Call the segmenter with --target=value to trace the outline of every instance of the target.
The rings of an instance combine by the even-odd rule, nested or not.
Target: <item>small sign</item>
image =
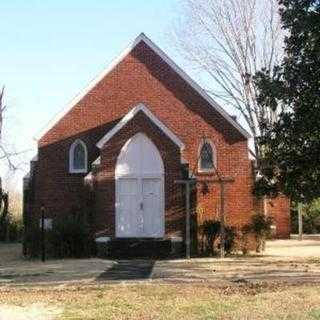
[[[51,230],[52,228],[52,218],[44,218],[44,230]],[[39,223],[41,229],[42,227],[42,220],[41,217]]]

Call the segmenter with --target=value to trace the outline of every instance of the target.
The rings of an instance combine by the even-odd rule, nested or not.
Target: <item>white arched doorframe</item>
[[[127,141],[122,148],[118,157],[115,169],[116,199],[115,207],[116,215],[116,236],[119,237],[162,238],[164,234],[164,165],[159,151],[152,141],[144,133],[138,133]]]

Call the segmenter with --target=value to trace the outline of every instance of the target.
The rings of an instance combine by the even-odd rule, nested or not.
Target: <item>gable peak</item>
[[[221,115],[247,139],[252,136],[228,114],[220,105],[216,103],[211,96],[210,96],[192,79],[160,48],[142,32],[135,39],[117,58],[113,60],[109,66],[85,88],[63,109],[36,135],[34,140],[38,141],[51,129],[85,96],[118,64],[140,43],[143,42],[158,55],[183,79]]]
[[[145,33],[141,32],[134,40],[129,46],[130,50],[128,51],[130,51],[135,48],[138,44],[142,42],[149,46],[151,48],[153,48],[155,45],[149,37],[147,37]]]

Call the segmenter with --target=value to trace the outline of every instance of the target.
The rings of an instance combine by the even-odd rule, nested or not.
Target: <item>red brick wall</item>
[[[83,193],[83,179],[86,174],[81,173],[73,174],[69,173],[69,150],[71,145],[75,139],[80,138],[85,142],[88,149],[88,160],[91,164],[99,155],[99,149],[95,146],[96,142],[116,123],[112,122],[102,126],[92,129],[53,143],[45,145],[39,149],[37,165],[33,179],[34,183],[34,200],[33,213],[39,214],[41,204],[45,204],[47,216],[56,216],[62,214],[69,213],[73,207],[78,207]]]
[[[273,199],[268,199],[267,202],[267,207],[266,209],[268,214],[272,216],[276,227],[276,232],[275,237],[278,238],[283,238],[285,239],[290,237],[290,202],[288,198],[284,196],[278,196],[277,198]]]
[[[225,184],[225,214],[226,224],[238,227],[242,226],[250,221],[250,217],[253,211],[253,203],[254,199],[251,191],[253,182],[251,172],[251,167],[246,154],[247,148],[246,143],[238,143],[229,150],[223,150],[217,151],[218,155],[218,169],[223,176],[233,178],[235,181]],[[204,221],[210,219],[219,219],[220,201],[220,185],[216,182],[209,182],[215,178],[212,174],[199,174],[197,179],[208,181],[207,186],[210,192],[206,193],[202,192],[203,188],[202,184],[198,184],[198,192],[197,196],[198,200],[198,224],[200,224]]]
[[[145,44],[141,43],[98,84],[66,115],[50,130],[45,134],[39,142],[39,162],[36,183],[36,208],[43,201],[53,214],[66,213],[72,205],[76,205],[82,182],[83,174],[68,174],[68,151],[71,144],[77,137],[82,137],[89,147],[89,158],[91,162],[98,156],[98,151],[94,145],[112,125],[121,118],[138,103],[142,102],[183,141],[186,146],[182,157],[189,163],[191,168],[196,168],[199,146],[203,136],[210,138],[215,145],[217,152],[217,161],[218,169],[222,175],[232,177],[236,180],[226,187],[226,220],[228,224],[241,225],[247,222],[253,209],[253,198],[251,192],[252,181],[250,164],[246,139],[211,106],[150,49]],[[210,184],[211,193],[204,195],[198,191],[198,222],[215,218],[219,204],[219,186]],[[205,179],[211,175],[200,175]],[[112,200],[109,195],[105,195],[106,199]]]

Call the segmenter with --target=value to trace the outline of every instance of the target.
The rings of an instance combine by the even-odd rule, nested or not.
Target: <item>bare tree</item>
[[[8,194],[10,195],[9,200],[8,206],[9,212],[12,218],[16,220],[18,220],[22,218],[22,194],[18,187],[17,186],[17,181],[13,177],[8,175],[4,180],[5,180],[6,189]]]
[[[9,201],[9,196],[8,192],[5,192],[2,183],[2,178],[0,175],[0,240],[9,240],[9,226],[11,219],[15,218],[17,221],[20,208],[19,203],[20,201],[18,192],[13,192],[14,197],[12,199],[11,204]],[[7,109],[7,107],[4,102],[4,85],[0,91],[0,161],[4,161],[10,172],[15,171],[18,167],[15,163],[14,159],[22,152],[10,151],[14,147],[5,143],[3,138],[4,124],[4,115]],[[9,214],[9,206],[11,210],[15,210],[15,216]]]
[[[278,9],[278,2],[274,0],[182,0],[182,18],[175,26],[173,35],[180,51],[187,62],[206,75],[206,79],[211,86],[206,90],[221,103],[232,107],[239,112],[247,124],[254,138],[260,135],[262,122],[272,123],[276,119],[278,111],[273,112],[260,106],[257,102],[257,91],[253,79],[254,74],[258,71],[263,69],[272,70],[274,65],[280,60],[282,53],[282,45],[283,37]],[[259,157],[259,148],[255,138],[255,155]]]
[[[17,166],[14,164],[13,159],[14,157],[19,155],[20,153],[18,152],[9,150],[9,149],[13,149],[8,146],[5,145],[3,138],[4,117],[5,112],[7,108],[7,107],[4,102],[4,97],[5,87],[3,86],[0,92],[0,161],[5,160],[10,170],[16,170]]]

